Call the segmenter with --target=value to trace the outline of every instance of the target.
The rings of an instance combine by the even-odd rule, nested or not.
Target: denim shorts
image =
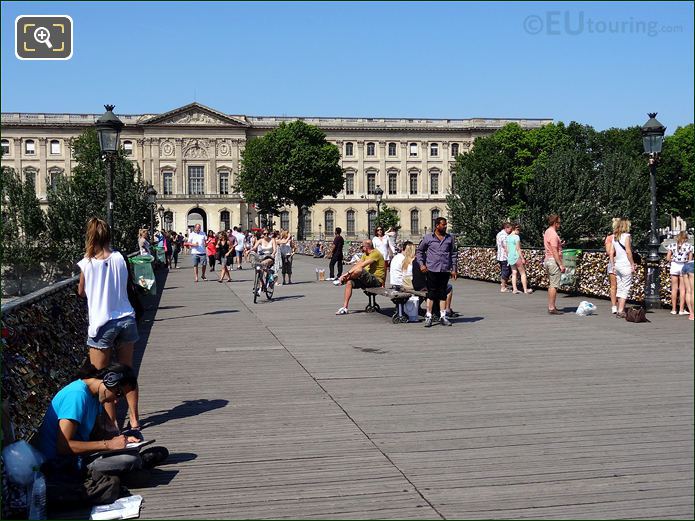
[[[192,257],[192,262],[193,267],[197,267],[200,263],[201,266],[206,266],[207,264],[207,257],[206,255],[198,254],[193,254]]]
[[[122,343],[136,342],[139,338],[137,326],[135,318],[131,316],[127,316],[122,318],[110,320],[98,329],[96,337],[89,337],[86,344],[90,347],[98,349],[108,349],[117,346]]]
[[[681,271],[682,276],[683,275],[687,275],[695,273],[694,272],[694,261],[690,261],[685,263]]]

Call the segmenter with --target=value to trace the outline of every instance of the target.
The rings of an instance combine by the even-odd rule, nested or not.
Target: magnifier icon
[[[42,43],[46,45],[50,50],[53,47],[50,41],[50,34],[49,30],[44,27],[38,27],[34,32],[34,38],[38,43]]]

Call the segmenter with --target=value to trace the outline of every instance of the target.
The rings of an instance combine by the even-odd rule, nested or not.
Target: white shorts
[[[672,261],[670,265],[670,275],[675,276],[681,276],[682,274],[682,270],[685,264],[686,263],[682,262]]]

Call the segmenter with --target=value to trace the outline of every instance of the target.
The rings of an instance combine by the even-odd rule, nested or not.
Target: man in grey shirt
[[[440,324],[448,326],[452,325],[446,314],[446,300],[447,286],[450,275],[455,281],[457,277],[456,266],[456,256],[453,236],[447,233],[447,219],[440,217],[435,220],[435,228],[433,233],[426,235],[417,247],[416,256],[421,272],[425,273],[427,284],[427,309],[425,319],[425,327],[432,327],[432,308],[434,300],[440,300]]]

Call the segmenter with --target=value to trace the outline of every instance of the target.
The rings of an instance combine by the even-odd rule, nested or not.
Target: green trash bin
[[[563,263],[566,269],[564,273],[562,273],[560,283],[563,286],[575,286],[576,282],[576,270],[577,260],[582,250],[578,249],[566,249],[562,251]]]
[[[145,294],[156,294],[157,290],[156,285],[156,281],[153,269],[153,265],[154,257],[150,255],[139,255],[128,258],[132,266],[132,275],[134,284],[142,289]]]

